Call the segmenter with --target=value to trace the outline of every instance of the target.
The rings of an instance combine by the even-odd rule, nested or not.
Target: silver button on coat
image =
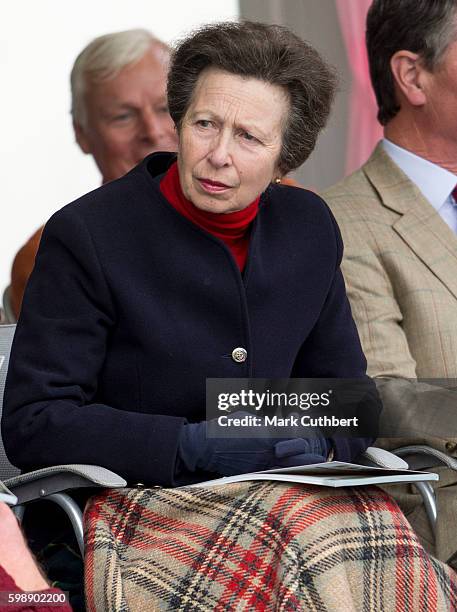
[[[247,357],[247,350],[241,347],[238,347],[232,350],[232,357],[235,362],[240,363],[246,361]]]

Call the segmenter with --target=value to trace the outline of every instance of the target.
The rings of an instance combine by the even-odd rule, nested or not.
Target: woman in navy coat
[[[3,426],[6,449],[11,461],[25,470],[65,463],[86,463],[104,466],[124,476],[128,481],[167,486],[213,476],[284,465],[275,440],[207,440],[204,431],[206,378],[365,377],[366,363],[351,314],[340,269],[343,247],[337,226],[325,202],[311,192],[281,184],[281,177],[305,162],[328,115],[334,90],[334,76],[315,50],[285,29],[248,23],[209,26],[180,46],[173,58],[168,84],[169,108],[179,136],[179,154],[152,154],[125,176],[86,195],[57,212],[46,225],[36,263],[26,294],[15,338],[8,375]],[[289,465],[329,458],[352,460],[369,445],[370,439],[317,439],[289,445]]]

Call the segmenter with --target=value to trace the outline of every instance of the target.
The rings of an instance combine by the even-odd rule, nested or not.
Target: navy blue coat
[[[129,481],[172,485],[180,431],[186,419],[196,421],[205,419],[205,377],[363,377],[367,366],[352,317],[340,268],[342,243],[337,225],[324,202],[311,192],[287,186],[270,186],[262,196],[259,211],[253,225],[246,268],[242,275],[226,245],[182,216],[164,199],[159,188],[159,179],[170,163],[170,154],[152,154],[124,177],[97,189],[58,211],[45,227],[34,271],[27,289],[13,347],[6,388],[3,427],[6,449],[12,462],[25,470],[61,463],[85,463],[102,465],[122,475]],[[243,363],[234,362],[231,355],[234,347],[245,347],[249,358]],[[336,452],[343,461],[356,452],[348,445]]]

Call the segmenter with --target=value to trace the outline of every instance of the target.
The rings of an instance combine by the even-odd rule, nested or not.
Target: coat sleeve
[[[393,289],[389,276],[377,254],[368,243],[364,243],[360,235],[356,242],[359,246],[356,250],[353,245],[348,249],[342,265],[342,269],[346,282],[348,295],[368,364],[368,372],[371,376],[416,378],[416,363],[410,351],[407,337],[402,326],[402,314]],[[347,244],[351,244],[352,240],[348,239]]]
[[[342,225],[347,247],[342,266],[352,310],[359,332],[362,344],[368,363],[368,373],[375,378],[384,407],[380,422],[380,436],[377,445],[392,450],[402,446],[417,444],[427,445],[457,457],[457,432],[456,413],[457,391],[416,381],[416,362],[410,350],[407,336],[402,325],[403,316],[389,275],[372,241],[365,238],[372,235],[371,227],[358,223],[354,234],[350,223]]]
[[[137,413],[94,402],[99,374],[104,362],[107,344],[116,321],[116,308],[106,281],[95,246],[84,222],[71,207],[66,207],[52,217],[44,230],[35,268],[25,293],[22,311],[13,344],[6,386],[2,430],[6,451],[11,461],[23,470],[68,463],[82,463],[100,465],[116,472],[129,481],[165,485],[172,485],[179,437],[184,420],[178,417]]]
[[[368,373],[376,382],[382,400],[383,408],[380,420],[378,446],[391,450],[413,444],[429,445],[457,458],[456,391],[416,381],[417,367],[403,323],[403,313],[397,297],[400,287],[394,285],[393,279],[397,276],[394,264],[387,265],[383,257],[384,250],[396,248],[381,238],[378,230],[386,225],[386,220],[380,214],[379,195],[373,192],[372,184],[367,185],[365,175],[360,174],[356,182],[348,181],[324,194],[339,223],[345,243],[345,253],[342,264],[342,269],[352,310],[368,365]],[[420,295],[416,294],[415,299],[420,300]]]
[[[335,459],[343,461],[351,461],[366,449],[376,439],[377,425],[381,411],[381,404],[375,384],[366,374],[367,363],[361,345],[356,325],[352,316],[351,309],[346,293],[344,279],[340,268],[343,252],[343,245],[339,229],[333,216],[329,211],[336,243],[336,260],[334,273],[327,296],[319,317],[312,331],[301,348],[295,364],[293,375],[298,377],[317,378],[362,379],[363,388],[366,389],[362,409],[369,430],[373,429],[374,435],[366,438],[336,438],[332,440],[335,448]]]

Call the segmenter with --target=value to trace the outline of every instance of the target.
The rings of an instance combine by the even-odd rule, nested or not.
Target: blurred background
[[[19,248],[52,213],[79,196],[99,186],[100,176],[91,157],[83,155],[75,142],[71,123],[69,75],[76,56],[91,39],[104,33],[138,27],[147,28],[160,38],[171,44],[195,26],[214,21],[244,18],[286,25],[314,45],[340,73],[340,88],[329,125],[310,159],[293,175],[300,183],[318,191],[334,183],[365,161],[381,133],[377,123],[373,96],[369,85],[364,46],[364,20],[370,0],[132,0],[127,3],[121,0],[81,0],[77,4],[53,0],[19,0],[14,3],[3,3],[0,30],[0,72],[2,76],[0,162],[2,182],[0,229],[0,294],[9,282],[12,259]]]

